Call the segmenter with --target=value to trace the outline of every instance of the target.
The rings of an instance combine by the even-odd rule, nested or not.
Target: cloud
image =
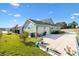
[[[38,21],[41,19],[36,19]]]
[[[72,16],[69,18],[74,19],[75,19],[75,16]]]
[[[74,13],[71,15],[75,16],[79,16],[79,13]]]
[[[10,11],[3,9],[1,10],[0,11],[0,12],[4,13],[8,15],[12,15],[13,14],[8,12]]]
[[[12,16],[16,17],[20,17],[22,15],[18,14],[16,14]]]
[[[70,18],[72,19],[76,19],[79,15],[79,13],[73,13]]]
[[[7,13],[7,10],[1,10],[1,12],[6,13]]]
[[[21,5],[18,3],[11,3],[9,4],[15,7],[19,7]]]

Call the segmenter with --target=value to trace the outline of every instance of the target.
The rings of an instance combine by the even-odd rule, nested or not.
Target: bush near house
[[[63,31],[57,30],[59,31],[52,31],[51,34],[62,34],[66,32]]]
[[[23,39],[24,43],[25,42],[29,35],[29,33],[28,32],[24,32],[20,34],[20,38]]]

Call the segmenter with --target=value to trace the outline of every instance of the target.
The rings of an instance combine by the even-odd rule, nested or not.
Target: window
[[[30,29],[30,27],[27,28]]]

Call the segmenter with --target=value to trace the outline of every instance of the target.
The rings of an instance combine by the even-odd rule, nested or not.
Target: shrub
[[[24,43],[26,40],[27,37],[28,39],[29,33],[28,32],[24,32],[20,34],[20,38],[23,39]]]
[[[0,29],[0,37],[1,39],[3,34],[1,30]]]
[[[51,34],[59,34],[66,33],[64,31],[52,31]]]
[[[65,33],[64,31],[59,31],[60,34]]]

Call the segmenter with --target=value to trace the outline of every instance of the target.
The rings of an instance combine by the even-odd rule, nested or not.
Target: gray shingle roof
[[[32,19],[28,19],[37,24],[48,25],[54,25],[52,24],[41,21],[34,20]]]

